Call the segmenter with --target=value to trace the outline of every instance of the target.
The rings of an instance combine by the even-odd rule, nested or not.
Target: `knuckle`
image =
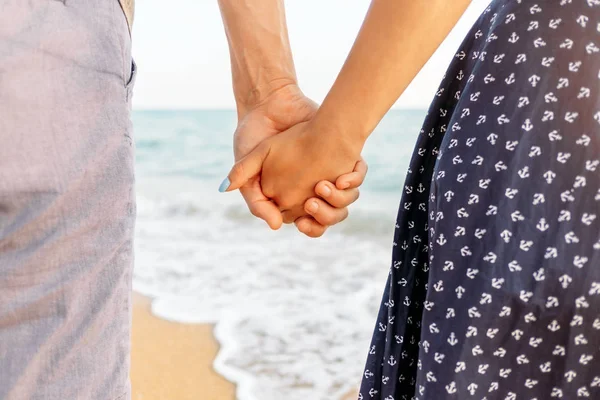
[[[323,225],[329,226],[335,224],[335,216],[330,213],[324,212],[318,216],[318,221]]]
[[[300,218],[295,222],[296,224],[297,229],[302,233],[306,235],[309,235],[310,231],[312,230],[311,223],[304,218]]]
[[[349,215],[349,213],[347,209],[344,209],[344,211],[342,215],[341,214],[341,218],[338,222],[338,223],[343,221],[347,219]]]
[[[345,193],[346,192],[341,192],[334,198],[330,204],[334,207],[337,208],[342,208],[347,206],[352,203],[351,199],[353,195],[353,192]]]
[[[260,218],[262,218],[262,215],[257,207],[250,205],[249,208],[250,213],[255,217]]]
[[[314,228],[306,235],[312,238],[317,238],[321,237],[325,233],[325,229],[323,228]]]

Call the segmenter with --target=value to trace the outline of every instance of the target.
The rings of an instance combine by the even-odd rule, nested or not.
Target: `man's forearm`
[[[231,62],[234,94],[238,109],[238,114],[242,115],[269,95],[278,89],[297,82],[288,36],[283,0],[219,0],[219,4],[229,45]]]

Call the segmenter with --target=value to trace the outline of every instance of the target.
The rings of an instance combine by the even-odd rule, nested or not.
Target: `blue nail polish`
[[[224,192],[228,189],[231,183],[229,178],[227,176],[222,182],[220,186],[219,187],[219,192],[223,193]]]

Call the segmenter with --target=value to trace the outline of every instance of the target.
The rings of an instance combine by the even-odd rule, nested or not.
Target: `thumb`
[[[224,192],[232,191],[238,189],[243,186],[252,178],[256,176],[261,172],[263,163],[269,154],[270,147],[267,143],[263,143],[258,146],[250,153],[235,163],[227,177],[220,186],[219,191]]]

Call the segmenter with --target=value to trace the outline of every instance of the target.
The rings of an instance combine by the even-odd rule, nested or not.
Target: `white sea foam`
[[[138,212],[134,289],[154,298],[153,312],[162,318],[184,322],[214,323],[221,348],[215,363],[216,370],[237,384],[238,400],[336,400],[359,385],[380,300],[389,268],[394,223],[404,176],[424,114],[418,111],[393,111],[381,122],[363,152],[371,170],[361,190],[361,199],[351,207],[350,218],[317,240],[305,238],[290,225],[277,232],[270,231],[264,222],[252,217],[238,194],[218,194],[217,187],[232,163],[231,134],[236,125],[236,114],[232,111],[145,111],[134,113],[137,140]]]
[[[216,323],[215,333],[222,347],[215,362],[216,370],[237,385],[238,400],[336,399],[358,386],[389,264],[394,206],[369,204],[369,210],[354,209],[347,224],[331,230],[324,238],[313,240],[303,237],[290,226],[276,233],[250,215],[237,193],[219,195],[216,191],[217,183],[202,187],[195,181],[169,178],[143,182],[138,185],[138,218],[136,244],[135,290],[153,297],[152,313],[165,319],[193,323]]]

